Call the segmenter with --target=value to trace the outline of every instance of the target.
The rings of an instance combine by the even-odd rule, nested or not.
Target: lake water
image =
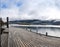
[[[43,34],[46,34],[47,31],[48,35],[53,36],[60,37],[60,29],[58,28],[31,28],[31,31]]]

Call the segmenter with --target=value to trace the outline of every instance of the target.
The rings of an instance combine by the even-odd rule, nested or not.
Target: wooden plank
[[[10,29],[6,28],[1,35],[1,47],[8,47],[8,43],[9,31],[8,33],[9,30]]]
[[[48,37],[43,35],[41,36],[35,33],[29,32],[27,30],[20,28],[16,28],[13,27],[9,28],[9,45],[8,43],[9,47],[60,47],[60,38]]]
[[[1,35],[1,47],[8,47],[8,34],[4,33]]]

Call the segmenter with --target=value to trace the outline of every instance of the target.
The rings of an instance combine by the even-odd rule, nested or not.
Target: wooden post
[[[9,28],[9,18],[7,16],[7,28]]]
[[[1,47],[1,34],[2,30],[1,32],[2,24],[2,18],[0,18],[0,47]]]
[[[48,36],[48,33],[46,31],[46,36]]]

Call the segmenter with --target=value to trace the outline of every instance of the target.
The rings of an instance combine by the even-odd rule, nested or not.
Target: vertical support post
[[[2,30],[1,32],[2,24],[2,18],[0,18],[0,47],[1,47],[1,34]]]
[[[7,16],[7,28],[9,28],[9,18]]]
[[[46,36],[48,36],[48,33],[46,31]]]

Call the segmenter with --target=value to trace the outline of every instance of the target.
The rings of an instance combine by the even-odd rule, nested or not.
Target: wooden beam
[[[7,28],[9,28],[9,18],[7,16]]]

